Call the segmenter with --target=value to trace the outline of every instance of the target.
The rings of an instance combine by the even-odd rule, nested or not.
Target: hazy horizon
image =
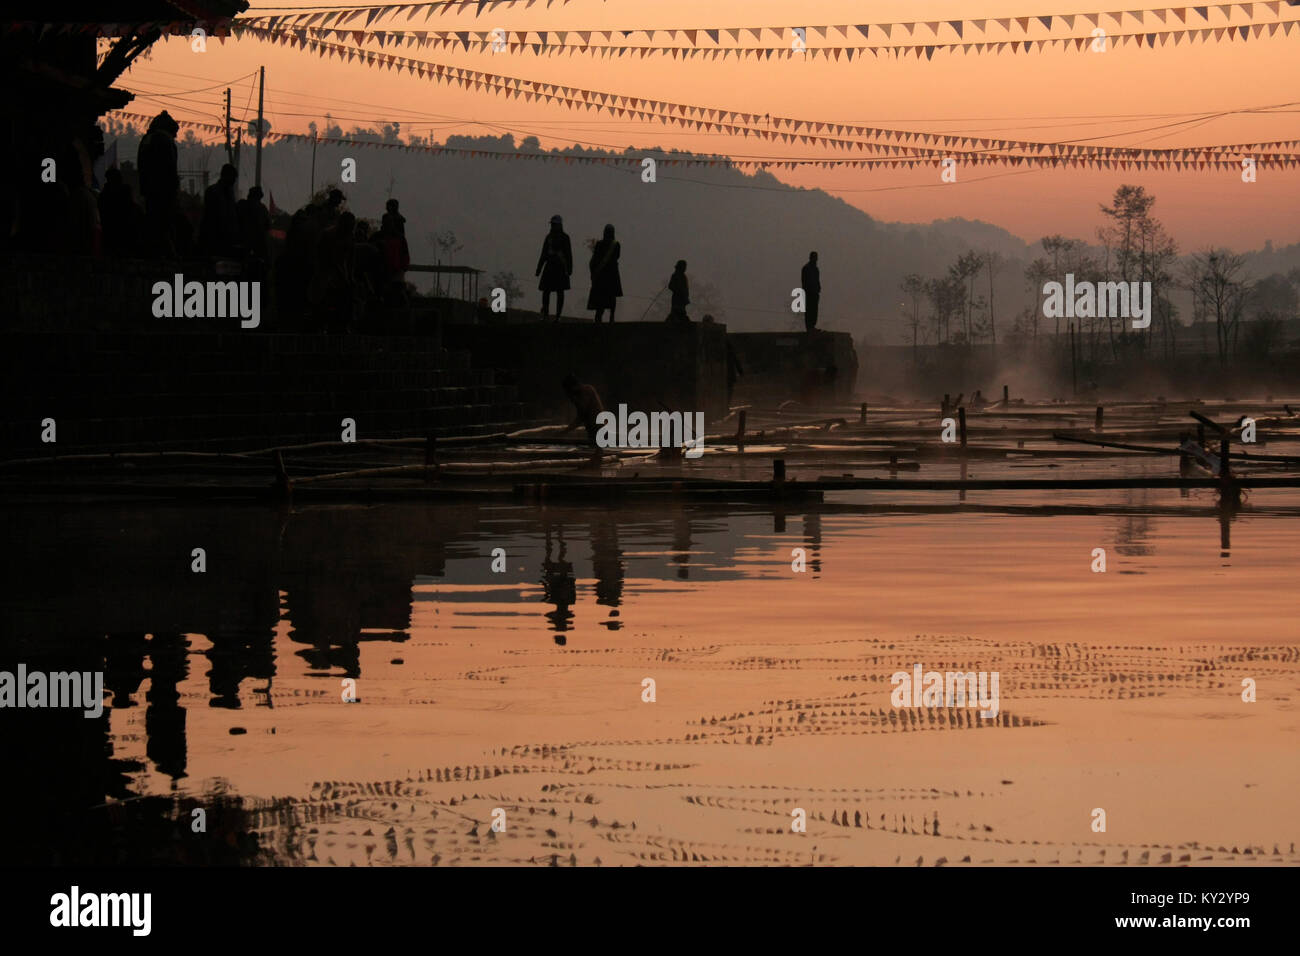
[[[931,58],[829,60],[796,57],[755,60],[516,53],[382,47],[416,59],[635,96],[756,113],[977,137],[1155,148],[1300,139],[1300,109],[1276,92],[1300,76],[1293,29],[1272,37],[1117,48],[1104,52],[964,53],[938,49]],[[166,107],[178,118],[210,123],[222,121],[225,84],[232,85],[232,113],[241,126],[256,114],[256,70],[267,68],[266,115],[274,131],[302,133],[329,113],[346,129],[400,122],[404,133],[537,136],[544,146],[657,147],[749,157],[843,158],[844,153],[811,144],[784,144],[642,122],[441,84],[393,70],[380,70],[246,37],[210,42],[202,54],[180,37],[165,39],[118,82],[138,95],[130,108],[150,114]],[[1257,183],[1243,183],[1235,170],[1186,172],[959,167],[957,183],[941,183],[935,166],[913,169],[808,169],[775,171],[780,182],[823,189],[883,222],[926,224],[953,218],[990,222],[1027,241],[1055,233],[1090,237],[1099,199],[1123,183],[1141,184],[1161,198],[1161,219],[1186,249],[1215,245],[1254,249],[1300,242],[1293,206],[1300,170],[1260,169]],[[786,5],[720,1],[701,14],[695,5],[665,0],[648,12],[574,0],[561,6],[505,7],[475,17],[472,9],[410,19],[403,14],[347,24],[356,31],[516,30],[580,31],[638,27],[702,29],[749,24],[789,24]],[[891,0],[866,10],[844,1],[798,8],[809,24],[917,21],[913,34],[896,42],[918,43],[931,36],[924,23],[971,16],[968,5],[938,0],[904,4]],[[1186,28],[1296,21],[1300,14],[1289,3],[1211,5],[1204,20],[1185,7]],[[1032,38],[1086,36],[1092,24],[1081,20],[1072,27],[1029,25]],[[808,46],[858,44],[860,37],[808,31]],[[998,17],[1041,15],[1041,7],[1011,1]],[[775,34],[764,31],[760,45],[773,46]],[[937,42],[956,41],[946,25]],[[624,40],[615,42],[646,44],[643,34]],[[759,45],[745,33],[739,45]]]

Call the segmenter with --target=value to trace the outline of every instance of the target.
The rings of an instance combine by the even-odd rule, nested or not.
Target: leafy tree
[[[1272,314],[1279,317],[1295,317],[1300,301],[1295,285],[1280,273],[1275,273],[1257,281],[1252,289],[1249,302],[1250,311],[1257,316]]]

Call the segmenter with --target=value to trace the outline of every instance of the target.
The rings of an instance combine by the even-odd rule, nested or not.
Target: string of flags
[[[855,56],[932,57],[935,52],[958,52],[967,55],[1056,51],[1092,52],[1101,49],[1137,48],[1215,42],[1233,42],[1275,37],[1280,30],[1287,37],[1300,26],[1300,20],[1282,20],[1277,22],[1194,29],[1176,29],[1107,34],[1103,39],[1090,35],[1039,39],[858,45],[696,46],[659,46],[590,42],[594,31],[365,31],[334,28],[296,28],[290,32],[315,39],[360,44],[373,41],[379,48],[454,50],[475,53],[530,53],[540,56],[593,54],[607,58],[624,57],[670,56],[675,59],[792,59],[798,57],[851,62]],[[284,29],[241,22],[232,29],[237,36],[243,30]],[[700,31],[682,31],[693,36]]]
[[[394,142],[381,142],[341,137],[314,137],[304,134],[269,131],[264,138],[268,142],[298,142],[370,148],[475,159],[481,158],[640,168],[646,156],[638,155],[582,155],[526,151],[507,151]],[[1238,158],[1204,157],[1181,160],[1172,159],[1016,156],[1001,154],[987,154],[962,157],[963,165],[1009,167],[1026,169],[1077,168],[1104,170],[1135,170],[1139,169],[1172,171],[1241,170],[1241,164]],[[760,158],[738,159],[719,157],[664,155],[655,153],[653,157],[659,166],[694,168],[725,168],[743,171],[850,168],[855,169],[877,168],[910,169],[939,166],[947,156],[939,154],[847,159]],[[1300,155],[1259,153],[1251,156],[1257,169],[1278,168],[1300,168]],[[180,126],[219,136],[225,135],[225,127],[218,124],[178,120]],[[108,114],[127,122],[148,123],[153,117],[128,111],[112,111]]]
[[[770,26],[766,25],[705,28],[648,29],[644,28],[586,31],[545,31],[540,37],[554,36],[559,44],[567,43],[567,36],[576,36],[585,46],[593,34],[607,42],[616,34],[626,37],[644,33],[652,43],[656,34],[664,34],[673,43],[683,38],[694,47],[702,38],[718,45],[724,35],[737,44],[744,33],[759,43],[763,32],[775,33],[777,41],[788,43],[797,29],[803,31],[802,39],[817,37],[824,40],[836,33],[845,39],[858,35],[865,40],[876,34],[886,39],[904,35],[910,39],[920,31],[935,39],[989,34],[994,26],[1004,35],[1026,36],[1040,28],[1050,31],[1058,25],[1072,31],[1077,23],[1103,29],[1105,23],[1116,29],[1173,24],[1209,24],[1216,19],[1224,26],[1231,21],[1234,9],[1253,21],[1261,9],[1276,18],[1282,5],[1299,6],[1294,0],[1265,0],[1254,2],[1144,8],[1106,12],[1032,14],[1027,16],[972,18],[847,24]],[[243,18],[242,22],[265,26],[342,27],[352,25],[364,18],[363,26],[405,13],[408,22],[424,10],[426,23],[435,12],[446,14],[450,4],[394,4]],[[516,6],[521,0],[502,0],[498,2],[474,4],[474,16],[504,5]]]
[[[659,123],[706,132],[752,137],[764,141],[807,145],[901,157],[917,154],[970,157],[990,153],[1005,153],[1048,160],[1085,160],[1162,161],[1188,163],[1211,159],[1217,154],[1295,149],[1295,140],[1176,148],[1135,148],[1088,144],[1054,143],[933,133],[855,125],[752,113],[662,101],[489,73],[304,37],[297,32],[243,28],[252,36],[381,69],[396,70],[475,91],[599,112],[619,118]]]
[[[722,49],[724,36],[737,47],[745,36],[760,45],[764,33],[774,36],[777,45],[788,47],[796,36],[812,50],[815,41],[841,39],[840,49],[854,48],[850,40],[926,40],[901,46],[958,46],[972,36],[988,44],[1014,40],[1038,42],[1043,31],[1086,29],[1102,29],[1132,36],[1210,27],[1223,30],[1215,39],[1242,37],[1239,23],[1233,24],[1234,15],[1244,16],[1254,37],[1257,16],[1279,17],[1282,7],[1300,7],[1300,0],[1260,0],[1253,2],[1128,9],[1102,12],[1032,14],[1025,16],[783,26],[754,25],[707,28],[642,28],[603,30],[494,31],[515,38],[515,45],[543,48],[571,45],[589,47],[593,36],[605,44],[643,34],[651,46],[660,33],[670,42]],[[126,36],[155,29],[169,35],[187,35],[197,26],[210,36],[224,36],[233,26],[246,25],[268,28],[350,28],[350,32],[361,32],[381,20],[411,23],[422,13],[424,22],[450,12],[472,12],[475,18],[503,7],[530,9],[540,0],[445,0],[433,3],[369,5],[207,21],[199,20],[43,23],[39,21],[11,21],[7,29],[86,33],[104,37]],[[492,43],[493,31],[448,31],[465,43]],[[570,0],[544,0],[545,6],[566,5]],[[402,30],[374,31],[374,36],[401,34]]]

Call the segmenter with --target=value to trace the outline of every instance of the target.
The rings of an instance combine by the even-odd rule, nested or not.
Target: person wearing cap
[[[555,321],[559,321],[564,306],[564,291],[570,288],[569,277],[572,273],[573,259],[570,238],[563,230],[561,216],[553,215],[550,221],[550,231],[545,238],[534,275],[540,276],[539,288],[542,293],[542,304],[541,315],[544,321],[548,316],[551,293],[556,293],[556,306]]]
[[[151,252],[170,256],[175,254],[173,214],[177,207],[179,186],[177,136],[180,127],[165,109],[152,120],[138,147],[137,159],[141,196],[144,201],[151,242]]]

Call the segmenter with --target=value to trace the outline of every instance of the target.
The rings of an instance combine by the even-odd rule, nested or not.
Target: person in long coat
[[[588,298],[587,308],[595,311],[595,322],[600,323],[607,308],[610,322],[614,322],[617,299],[623,295],[619,265],[621,246],[615,238],[614,225],[608,224],[604,228],[603,238],[595,243],[589,265],[591,276],[591,291]]]
[[[565,291],[570,288],[569,277],[572,273],[573,263],[572,249],[569,237],[563,230],[561,217],[555,214],[550,221],[550,231],[544,240],[535,273],[540,279],[539,287],[542,293],[541,317],[545,320],[549,313],[550,296],[553,291],[556,295],[556,308],[555,321],[559,321],[563,308]]]
[[[147,251],[152,255],[175,256],[176,251],[174,214],[177,208],[179,186],[177,136],[179,126],[165,109],[152,120],[138,147],[137,160],[141,196],[144,201],[149,234]]]

